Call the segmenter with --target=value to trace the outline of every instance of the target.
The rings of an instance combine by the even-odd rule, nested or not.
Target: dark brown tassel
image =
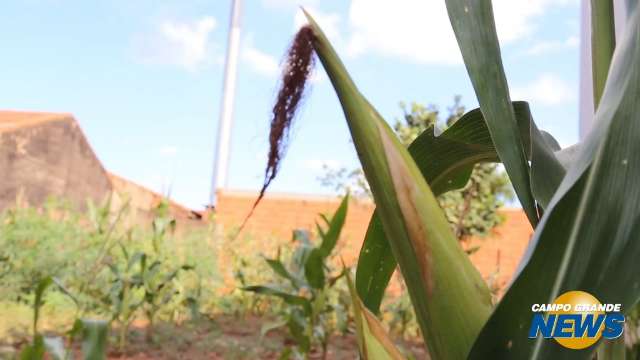
[[[286,152],[289,141],[290,130],[298,108],[304,96],[307,82],[313,70],[315,63],[313,43],[314,37],[313,30],[308,26],[304,26],[297,33],[290,47],[286,57],[286,61],[278,94],[272,113],[269,140],[269,150],[263,185],[257,198],[250,212],[239,229],[241,230],[263,197],[272,180],[276,177],[282,160]]]

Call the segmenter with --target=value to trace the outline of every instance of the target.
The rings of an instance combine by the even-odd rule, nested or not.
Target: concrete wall
[[[69,200],[78,207],[83,207],[88,199],[101,202],[111,191],[112,187],[106,172],[92,150],[75,120],[68,114],[57,114],[2,111],[0,115],[0,168],[2,179],[0,183],[0,210],[13,205],[19,193],[23,200],[32,205],[40,205],[50,196],[62,197]]]

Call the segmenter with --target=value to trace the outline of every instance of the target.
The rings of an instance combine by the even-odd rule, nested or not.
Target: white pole
[[[214,164],[212,178],[210,200],[209,205],[214,208],[217,200],[216,196],[217,190],[226,188],[227,184],[227,175],[228,171],[231,130],[233,119],[233,113],[236,83],[237,77],[237,67],[239,51],[241,28],[241,12],[242,0],[232,0],[231,18],[229,29],[226,59],[225,64],[223,90],[217,136]]]
[[[579,131],[579,136],[581,140],[585,138],[593,124],[594,112],[592,82],[591,41],[591,25],[590,0],[582,0],[581,5],[580,68],[580,72]],[[627,12],[625,0],[613,0],[614,8],[615,26],[616,40],[619,40],[626,22]]]

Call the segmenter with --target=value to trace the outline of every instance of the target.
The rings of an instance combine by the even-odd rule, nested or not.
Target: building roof
[[[3,132],[20,128],[32,126],[47,122],[66,120],[72,120],[73,116],[68,113],[31,112],[8,110],[0,110],[0,132]]]

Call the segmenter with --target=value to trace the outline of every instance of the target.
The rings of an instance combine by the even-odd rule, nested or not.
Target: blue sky
[[[196,209],[207,203],[219,109],[230,0],[183,0],[179,1],[125,0],[82,1],[78,0],[26,0],[5,2],[0,9],[0,108],[73,113],[107,170],[164,193],[171,187],[172,198]],[[245,0],[241,51],[230,164],[229,189],[256,190],[261,186],[266,156],[269,114],[277,86],[280,60],[297,26],[303,23],[298,8],[301,3],[313,13],[333,41],[359,87],[389,122],[401,115],[399,101],[435,104],[445,111],[457,94],[469,110],[477,105],[446,16],[443,0]],[[549,131],[565,146],[578,141],[579,4],[578,0],[493,0],[504,61],[513,99],[530,100],[535,120],[541,128]],[[314,83],[295,127],[293,140],[279,176],[270,191],[301,193],[331,193],[317,182],[323,164],[354,168],[357,160],[339,104],[322,69],[318,68]]]

